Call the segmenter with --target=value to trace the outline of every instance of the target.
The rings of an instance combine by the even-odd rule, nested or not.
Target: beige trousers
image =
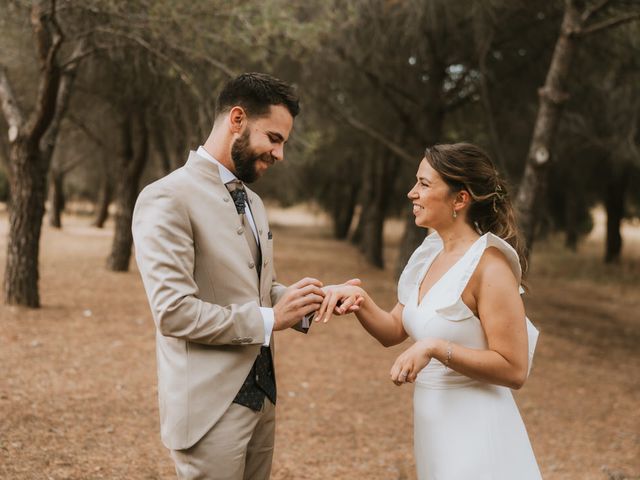
[[[233,403],[217,423],[193,446],[184,450],[172,450],[171,454],[176,466],[177,477],[181,480],[268,480],[270,476],[274,444],[275,424],[275,406],[265,397],[263,409],[258,413],[246,407]]]

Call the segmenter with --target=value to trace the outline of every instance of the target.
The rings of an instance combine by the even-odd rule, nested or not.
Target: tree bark
[[[42,164],[40,152],[37,145],[25,138],[20,138],[13,143],[10,156],[12,173],[11,180],[12,205],[9,216],[9,231],[6,266],[4,281],[5,300],[6,304],[16,304],[36,308],[40,306],[38,283],[39,277],[38,263],[39,253],[39,242],[43,217],[46,187],[46,166]]]
[[[117,182],[117,211],[115,221],[115,229],[111,252],[107,261],[107,268],[113,271],[128,271],[130,260],[133,240],[131,231],[132,217],[136,199],[138,194],[140,181],[143,171],[148,159],[149,137],[144,108],[138,107],[133,113],[126,115],[122,130],[124,147]],[[134,135],[139,138],[137,149],[134,146]]]

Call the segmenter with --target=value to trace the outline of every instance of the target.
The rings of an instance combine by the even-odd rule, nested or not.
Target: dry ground
[[[112,233],[87,227],[89,218],[67,218],[63,232],[45,228],[41,245],[41,292],[44,307],[40,310],[0,307],[0,479],[173,479],[172,464],[159,438],[155,383],[154,330],[137,270],[122,274],[105,271],[104,264]],[[623,267],[604,268],[599,261],[599,243],[591,239],[578,255],[570,255],[552,243],[539,245],[533,261],[532,290],[527,301],[528,314],[542,331],[531,379],[516,395],[545,479],[640,479],[640,237],[633,231],[628,260]],[[411,386],[399,388],[388,382],[388,370],[395,357],[407,344],[386,350],[366,335],[352,316],[315,326],[307,337],[290,331],[277,334],[278,422],[273,479],[413,479]],[[332,240],[327,227],[317,227],[308,215],[272,211],[277,266],[282,282],[292,282],[304,275],[316,276],[327,282],[341,281],[356,274],[384,307],[394,305],[395,285],[390,271],[378,271],[366,265],[349,244]],[[392,261],[399,228],[391,223],[387,233],[390,246],[386,256]],[[0,264],[4,264],[6,216],[0,216]]]

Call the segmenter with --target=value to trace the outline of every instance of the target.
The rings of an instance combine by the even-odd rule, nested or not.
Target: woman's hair
[[[490,232],[500,237],[512,246],[518,254],[522,269],[523,277],[527,269],[527,264],[524,244],[517,226],[515,213],[509,195],[507,184],[500,176],[490,158],[483,150],[476,146],[468,143],[457,143],[455,144],[441,144],[426,148],[425,158],[432,168],[436,170],[453,192],[465,190],[471,195],[471,202],[467,216],[468,222],[481,234]]]

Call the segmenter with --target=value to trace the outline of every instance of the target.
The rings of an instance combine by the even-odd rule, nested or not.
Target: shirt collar
[[[227,168],[217,160],[208,152],[207,152],[203,146],[199,146],[199,147],[196,153],[217,165],[219,170],[221,182],[225,184],[234,181],[238,180],[236,176]]]

